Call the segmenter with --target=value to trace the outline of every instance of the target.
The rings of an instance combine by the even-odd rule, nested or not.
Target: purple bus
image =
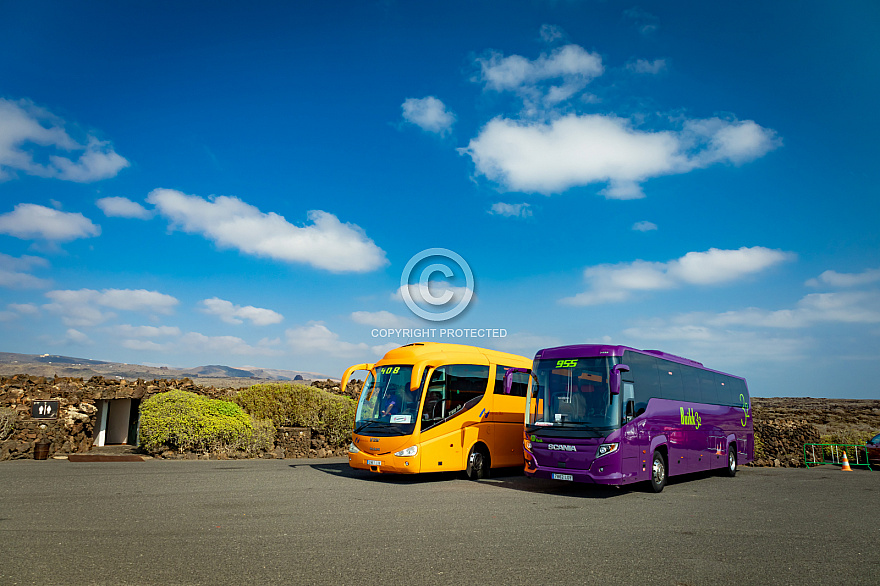
[[[658,351],[608,345],[573,345],[539,350],[535,356],[530,381],[512,371],[505,375],[505,391],[527,392],[524,445],[526,476],[569,481],[616,485],[647,481],[656,493],[662,490],[669,476],[718,469],[726,476],[734,476],[738,465],[753,461],[754,443],[748,388],[744,379],[705,368],[701,363]]]

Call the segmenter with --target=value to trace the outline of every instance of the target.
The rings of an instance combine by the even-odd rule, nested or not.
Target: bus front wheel
[[[662,452],[656,450],[653,455],[652,472],[650,482],[651,487],[654,492],[657,493],[661,492],[666,484],[667,478],[667,469],[666,460]]]
[[[466,471],[467,477],[472,480],[479,480],[488,477],[490,464],[489,456],[481,446],[476,445],[470,450]]]

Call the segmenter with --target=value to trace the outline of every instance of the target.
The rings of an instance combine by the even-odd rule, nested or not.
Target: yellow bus
[[[446,471],[465,471],[471,480],[487,477],[491,468],[524,466],[523,438],[525,403],[528,374],[516,373],[509,393],[505,393],[503,378],[509,368],[531,369],[532,361],[526,357],[471,346],[440,343],[414,343],[390,351],[377,363],[353,365],[345,371],[341,383],[344,389],[354,371],[369,371],[358,402],[352,441],[348,451],[350,467],[381,473],[416,473]]]

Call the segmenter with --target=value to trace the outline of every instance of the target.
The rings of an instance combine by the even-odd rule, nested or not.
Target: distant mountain
[[[319,373],[312,372],[262,368],[246,366],[238,368],[221,365],[211,365],[188,368],[176,368],[161,366],[150,366],[110,362],[48,354],[24,354],[0,352],[0,375],[27,374],[37,376],[56,376],[89,378],[95,375],[131,379],[170,379],[174,378],[211,379],[209,384],[223,385],[222,379],[230,379],[227,383],[240,386],[260,381],[293,380],[298,376],[306,380],[323,380],[329,378],[338,379]]]
[[[246,378],[257,377],[256,374],[248,370],[244,370],[221,365],[210,365],[186,369],[188,375],[194,374],[200,377],[223,378]]]
[[[50,364],[97,365],[105,365],[110,363],[87,359],[48,354],[36,355],[0,352],[0,364],[31,362]]]

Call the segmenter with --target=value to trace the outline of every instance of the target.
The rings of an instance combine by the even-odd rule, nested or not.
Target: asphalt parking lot
[[[0,584],[492,584],[793,584],[880,584],[880,471],[843,472],[831,466],[807,469],[743,468],[733,480],[707,474],[674,479],[660,495],[641,488],[615,489],[527,479],[516,471],[504,471],[485,481],[471,482],[452,475],[398,477],[350,470],[344,460],[150,461],[139,463],[75,463],[61,460],[0,462]]]

